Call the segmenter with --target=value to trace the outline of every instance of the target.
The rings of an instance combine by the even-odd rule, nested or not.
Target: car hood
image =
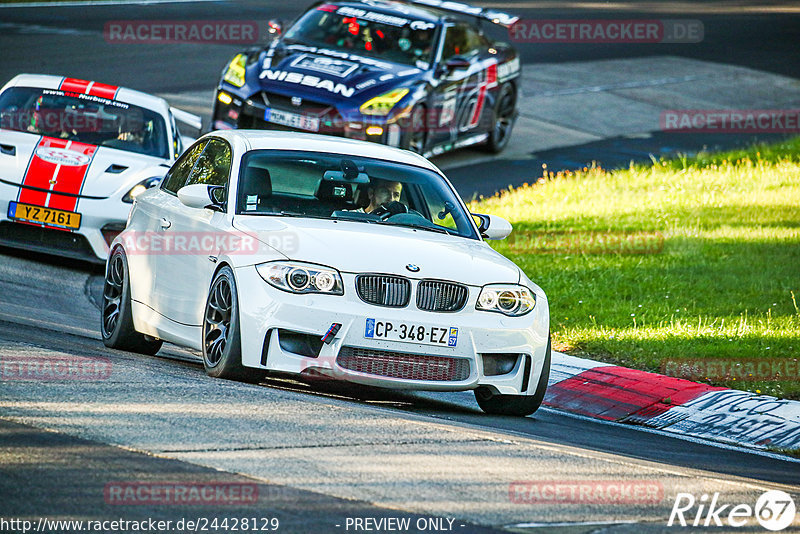
[[[358,104],[393,88],[408,85],[423,76],[424,69],[408,65],[394,63],[358,55],[341,53],[302,45],[280,45],[274,49],[274,54],[271,58],[264,54],[260,66],[256,70],[261,90],[286,96],[297,96],[330,105],[343,104],[352,106],[354,101]]]
[[[51,139],[37,135],[0,129],[0,143],[4,148],[4,152],[0,154],[0,180],[16,184],[24,183],[34,186],[42,186],[42,178],[33,176],[37,168],[34,163],[40,160],[51,163],[62,164],[58,177],[63,179],[63,186],[67,188],[67,179],[74,191],[65,191],[93,197],[106,198],[114,195],[123,189],[127,190],[143,178],[139,175],[146,169],[156,167],[160,170],[152,176],[163,176],[169,168],[158,167],[166,159],[105,147],[74,143],[64,149],[46,147],[47,141]],[[52,139],[59,148],[63,144],[62,140]],[[10,147],[13,147],[14,156],[9,154]],[[54,169],[53,165],[45,165],[44,168]]]
[[[237,216],[234,220],[235,228],[252,236],[291,259],[334,267],[342,272],[357,273],[385,273],[420,278],[432,278],[456,281],[478,287],[488,283],[518,283],[521,273],[515,264],[492,249],[482,241],[404,227],[355,222],[263,216]],[[406,269],[409,264],[420,268],[416,273]]]

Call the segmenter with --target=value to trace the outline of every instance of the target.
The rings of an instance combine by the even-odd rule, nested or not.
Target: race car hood
[[[342,53],[298,45],[279,45],[273,50],[274,54],[270,59],[266,51],[260,65],[256,70],[261,90],[288,96],[295,96],[330,105],[348,103],[358,105],[371,98],[396,87],[405,86],[421,77],[425,71],[415,66],[394,63],[363,56]]]
[[[0,130],[0,143],[4,147],[0,157],[0,180],[10,183],[50,189],[49,183],[59,165],[54,189],[66,193],[102,198],[113,196],[123,189],[128,190],[142,179],[139,175],[146,169],[159,166],[165,159],[107,147],[102,147],[7,130]],[[168,167],[158,167],[158,175],[163,176]]]
[[[405,227],[354,222],[262,216],[236,216],[234,226],[293,260],[320,264],[333,267],[343,272],[357,273],[374,272],[426,278],[452,280],[476,286],[492,283],[517,283],[520,279],[520,272],[517,266],[481,241]],[[420,271],[414,274],[405,267],[410,264],[418,266]]]

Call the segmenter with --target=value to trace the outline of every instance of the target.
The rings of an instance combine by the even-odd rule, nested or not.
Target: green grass
[[[659,161],[615,171],[594,168],[556,174],[538,171],[540,178],[532,176],[532,184],[470,203],[473,212],[496,214],[511,220],[515,228],[511,238],[492,245],[517,263],[549,296],[554,346],[572,354],[655,372],[674,360],[711,360],[728,362],[766,359],[797,363],[800,346],[800,137],[782,143],[732,152]],[[800,398],[800,376],[792,380],[779,380],[769,376],[759,381],[699,377],[700,381],[782,397]],[[663,242],[651,239],[652,253],[638,254],[612,246],[612,253],[601,253],[603,235],[622,235],[631,232],[663,237]],[[577,244],[580,237],[595,236],[592,247]]]

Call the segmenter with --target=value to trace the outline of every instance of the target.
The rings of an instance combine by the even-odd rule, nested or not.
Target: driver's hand
[[[408,209],[406,205],[401,202],[397,201],[392,201],[390,202],[386,202],[380,205],[377,209],[372,212],[373,214],[382,215],[386,215],[391,216],[404,213],[408,213]]]

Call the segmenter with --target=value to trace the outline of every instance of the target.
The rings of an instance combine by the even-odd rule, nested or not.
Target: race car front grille
[[[359,298],[367,303],[380,306],[399,308],[407,306],[410,299],[411,285],[408,279],[399,276],[383,275],[360,275],[356,277],[356,287]]]
[[[422,280],[417,287],[417,295],[416,300],[417,306],[420,310],[442,312],[454,312],[463,308],[466,303],[468,295],[468,291],[467,287],[459,284],[449,282],[430,280]]]
[[[328,104],[320,103],[310,100],[302,98],[299,105],[295,105],[292,101],[294,97],[281,95],[273,93],[262,93],[269,103],[270,107],[291,111],[295,111],[299,113],[304,113],[315,116],[320,116],[329,112],[334,108]]]
[[[379,376],[402,379],[426,381],[463,381],[470,377],[470,364],[468,359],[412,354],[344,346],[340,351],[337,357],[337,364],[342,368],[357,372]]]
[[[292,105],[292,97],[269,93],[261,93],[254,96],[246,101],[241,110],[238,120],[238,128],[265,129],[283,131],[298,131],[309,132],[306,130],[269,122],[264,119],[266,108],[268,107],[319,119],[319,129],[318,133],[337,136],[344,136],[344,120],[335,107],[325,104],[303,99],[299,106]]]

